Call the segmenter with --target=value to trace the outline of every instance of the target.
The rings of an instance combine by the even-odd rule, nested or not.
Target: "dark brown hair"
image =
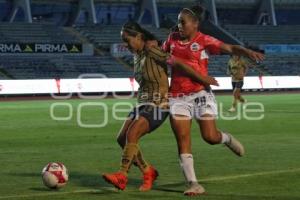
[[[141,27],[138,23],[130,21],[130,22],[125,23],[122,28],[122,31],[125,31],[129,36],[133,36],[135,37],[138,33],[142,34],[142,38],[144,41],[157,40],[156,36],[147,30]]]
[[[199,22],[200,23],[202,23],[205,19],[205,15],[206,11],[205,8],[200,5],[196,5],[188,8],[183,8],[181,12],[187,14],[195,20]]]

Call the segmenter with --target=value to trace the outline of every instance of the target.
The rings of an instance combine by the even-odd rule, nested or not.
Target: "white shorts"
[[[173,97],[169,98],[170,112],[171,115],[182,115],[191,118],[201,119],[201,118],[204,114],[208,114],[215,118],[217,117],[218,113],[217,105],[214,94],[210,91],[202,90],[202,91],[190,95],[186,95],[178,97]]]

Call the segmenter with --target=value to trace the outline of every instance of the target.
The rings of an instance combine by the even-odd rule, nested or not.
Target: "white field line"
[[[236,179],[251,177],[260,176],[274,175],[278,174],[287,173],[300,172],[300,168],[293,168],[295,169],[280,170],[268,171],[253,173],[236,175],[228,176],[213,177],[211,178],[202,179],[199,181],[207,182],[222,181]],[[49,192],[32,194],[16,195],[4,196],[0,196],[0,199],[5,199],[24,198],[39,197],[54,196],[71,194],[90,193],[97,193],[105,191],[100,189],[99,190],[95,189],[87,189],[85,190],[78,190],[66,192]],[[115,189],[106,187],[105,190],[113,191],[117,191]],[[172,183],[167,183],[166,185],[170,184],[174,184]],[[130,190],[125,190],[128,191],[132,191]]]

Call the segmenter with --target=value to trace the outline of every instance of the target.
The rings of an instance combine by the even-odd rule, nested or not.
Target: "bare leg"
[[[119,133],[118,138],[117,136],[117,141],[121,148],[123,149],[127,142],[127,134],[130,127],[134,124],[134,120],[133,120],[129,118],[123,123],[123,125],[120,130]],[[139,151],[136,157],[134,158],[133,163],[135,165],[139,168],[142,173],[144,173],[148,170],[150,166],[146,160],[144,158],[141,152]]]
[[[221,132],[217,129],[215,121],[211,115],[207,114],[206,114],[201,117],[206,119],[201,119],[196,121],[198,122],[201,132],[202,138],[208,143],[212,145],[222,143],[222,136]]]
[[[133,120],[129,118],[126,120],[125,121],[122,126],[117,137],[117,141],[121,148],[123,149],[126,143],[126,134],[131,124],[132,126]]]
[[[206,191],[205,190],[198,182],[195,174],[193,157],[191,149],[191,138],[190,134],[191,128],[191,124],[192,120],[188,117],[181,115],[174,115],[176,116],[171,116],[170,119],[171,125],[176,138],[178,148],[178,152],[180,161],[180,165],[181,167],[186,180],[190,186],[184,191],[184,195],[193,196],[202,194]]]
[[[129,170],[133,161],[137,156],[140,150],[138,146],[138,143],[139,139],[149,131],[149,124],[148,120],[141,116],[139,118],[133,121],[133,122],[128,129],[126,134],[127,140],[126,145],[124,146],[122,158],[120,171],[126,174]]]
[[[242,97],[241,93],[241,89],[239,88],[237,88],[236,91],[237,95],[237,99],[242,103],[246,102],[244,101],[246,100]]]
[[[211,115],[207,114],[206,114],[202,116],[202,119],[198,119],[197,121],[199,125],[201,132],[202,138],[208,143],[212,145],[219,144],[224,144],[232,151],[239,156],[243,156],[244,154],[244,148],[242,144],[230,134],[223,132],[217,129],[215,121]]]
[[[191,153],[191,136],[190,138],[191,124],[192,120],[188,117],[184,116],[176,115],[174,119],[172,116],[170,118],[171,126],[176,138],[177,142],[178,150],[178,154],[189,153]]]

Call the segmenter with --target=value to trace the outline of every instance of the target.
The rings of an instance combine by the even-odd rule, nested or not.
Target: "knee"
[[[124,134],[119,134],[117,138],[116,137],[117,142],[121,147],[125,146],[126,142],[126,135]]]
[[[222,139],[220,134],[216,133],[209,133],[211,134],[206,134],[203,138],[205,141],[206,142],[211,145],[213,145],[220,144]]]
[[[239,95],[238,92],[235,91],[233,95],[234,95],[235,98],[238,98]]]

